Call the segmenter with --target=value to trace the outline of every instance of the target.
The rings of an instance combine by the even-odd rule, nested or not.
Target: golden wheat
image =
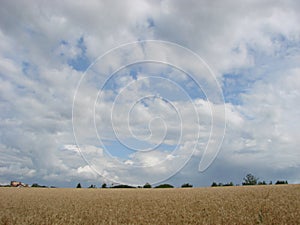
[[[0,224],[123,224],[300,224],[300,185],[288,185],[276,186],[229,187],[216,188],[158,189],[60,189],[18,188],[0,188]]]

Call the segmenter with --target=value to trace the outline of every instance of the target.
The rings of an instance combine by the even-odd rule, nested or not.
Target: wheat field
[[[300,185],[274,185],[272,186],[252,186],[207,188],[143,189],[69,189],[59,188],[55,189],[41,188],[0,188],[0,224],[124,224],[300,224]]]

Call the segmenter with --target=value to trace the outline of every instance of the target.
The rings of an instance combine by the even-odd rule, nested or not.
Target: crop
[[[299,224],[300,218],[300,185],[270,185],[268,186],[252,186],[209,188],[185,188],[163,189],[98,189],[36,188],[0,188],[0,224],[124,224]]]

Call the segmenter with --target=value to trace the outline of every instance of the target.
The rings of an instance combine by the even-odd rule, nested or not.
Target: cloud
[[[254,1],[241,3],[234,1],[211,2],[205,1],[164,1],[105,1],[39,3],[16,1],[2,1],[0,12],[0,150],[0,184],[14,179],[58,185],[72,185],[80,180],[87,182],[103,181],[95,172],[89,168],[77,150],[72,127],[72,104],[77,85],[89,63],[113,48],[125,43],[145,39],[156,39],[178,43],[194,51],[207,63],[215,74],[225,96],[225,106],[227,127],[221,151],[213,165],[203,173],[198,174],[198,166],[211,126],[211,106],[216,113],[214,119],[215,126],[220,128],[224,121],[222,109],[217,101],[219,94],[210,99],[205,98],[214,94],[214,80],[207,76],[207,70],[194,61],[192,56],[183,55],[184,49],[166,48],[161,45],[138,45],[134,48],[124,47],[124,52],[113,52],[103,59],[90,74],[93,79],[84,81],[79,90],[78,107],[74,112],[79,129],[75,129],[77,141],[82,143],[81,148],[95,165],[101,164],[101,173],[114,180],[127,176],[129,182],[156,180],[163,174],[171,175],[170,171],[176,170],[178,164],[192,154],[192,160],[171,180],[179,184],[189,178],[189,183],[206,184],[214,178],[225,179],[228,174],[237,182],[239,177],[251,170],[265,179],[287,179],[299,183],[299,153],[297,146],[299,125],[299,67],[300,51],[299,4],[295,2]],[[111,125],[111,109],[115,110],[113,120],[117,132],[124,141],[133,134],[142,139],[150,138],[147,146],[162,142],[160,137],[167,135],[160,151],[146,154],[127,152],[122,154],[115,150],[114,135]],[[103,97],[96,105],[96,122],[105,144],[109,143],[114,157],[108,157],[95,135],[95,128],[93,118],[95,99],[101,85],[109,75],[121,66],[143,57],[156,58],[162,61],[170,61],[176,66],[154,63],[133,65],[118,72],[102,91]],[[148,165],[163,159],[173,161],[156,168],[151,173],[144,170],[128,169],[129,165],[139,164]],[[183,132],[179,151],[170,156],[169,148],[177,144],[180,128]],[[196,151],[192,153],[197,128],[199,128],[201,139]],[[182,68],[202,82],[202,87],[197,86],[187,74],[182,73]],[[154,99],[148,98],[143,102],[136,100],[154,92],[160,92]],[[124,118],[130,108],[132,131],[128,130],[127,122]],[[112,109],[114,97],[130,84]],[[165,80],[146,79],[148,74],[161,75]],[[113,162],[118,155],[127,165],[118,166]],[[172,105],[156,97],[168,97]],[[178,109],[182,120],[178,117],[174,107]],[[132,108],[132,101],[139,103]],[[182,90],[188,93],[189,100]],[[196,123],[198,113],[200,122]],[[181,89],[173,84],[180,84]]]

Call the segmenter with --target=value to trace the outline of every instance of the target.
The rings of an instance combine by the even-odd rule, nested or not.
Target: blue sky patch
[[[85,71],[91,63],[87,56],[86,55],[86,46],[84,42],[84,38],[82,37],[78,40],[77,45],[77,47],[81,49],[81,53],[75,58],[74,59],[70,59],[68,60],[68,64],[76,70],[79,71]]]

